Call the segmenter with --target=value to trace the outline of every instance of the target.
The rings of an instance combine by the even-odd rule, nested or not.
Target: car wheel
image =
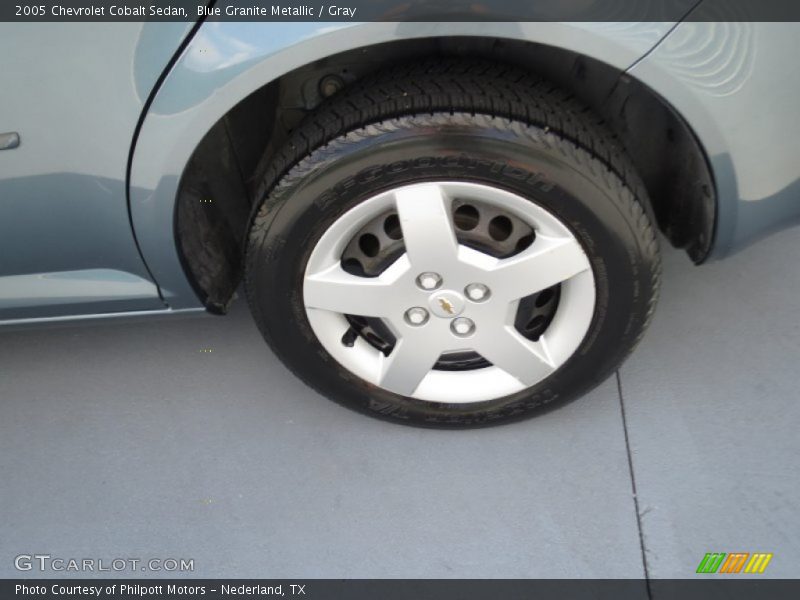
[[[614,138],[592,113],[556,88],[521,71],[492,64],[443,61],[396,68],[374,76],[330,99],[305,121],[277,157],[262,182],[246,255],[247,296],[258,326],[278,357],[307,384],[347,407],[394,421],[419,425],[461,427],[503,422],[527,416],[582,394],[609,376],[639,340],[654,310],[659,280],[659,253],[643,187]]]

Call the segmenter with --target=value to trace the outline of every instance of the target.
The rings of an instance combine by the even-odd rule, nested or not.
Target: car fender
[[[800,120],[797,116],[797,98],[800,93],[800,71],[785,64],[796,52],[798,28],[796,23],[731,21],[710,22],[689,21],[679,24],[661,44],[628,71],[631,75],[667,99],[693,130],[705,152],[715,180],[717,211],[715,238],[710,258],[717,259],[743,248],[771,232],[797,224],[800,220],[800,170],[797,157],[800,153]]]

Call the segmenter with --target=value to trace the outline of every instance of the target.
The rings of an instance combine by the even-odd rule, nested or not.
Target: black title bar
[[[201,18],[222,21],[259,21],[270,22],[315,21],[327,22],[368,21],[451,22],[458,21],[565,22],[640,21],[800,21],[800,0],[463,0],[275,0],[160,0],[153,2],[138,0],[33,0],[29,2],[12,0],[0,2],[0,22],[88,22],[195,21]]]
[[[209,600],[290,598],[296,600],[484,600],[498,598],[505,600],[555,599],[586,600],[645,600],[649,598],[660,600],[707,600],[717,598],[731,600],[761,598],[773,600],[800,598],[800,580],[774,580],[746,577],[699,576],[689,580],[530,580],[320,580],[248,580],[82,579],[0,580],[0,599],[73,600],[91,598],[102,600],[168,600],[201,598]]]

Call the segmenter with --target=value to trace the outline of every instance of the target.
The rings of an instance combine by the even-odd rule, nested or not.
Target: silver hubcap
[[[589,329],[595,306],[594,278],[587,256],[569,229],[545,209],[515,194],[486,185],[461,182],[437,182],[403,186],[372,197],[341,216],[320,239],[310,257],[305,274],[303,295],[307,317],[321,344],[342,366],[369,382],[393,392],[423,400],[454,403],[483,401],[511,394],[538,383],[565,363],[578,347]],[[535,239],[527,248],[507,258],[497,258],[458,242],[452,215],[453,199],[477,201],[508,212],[535,230]],[[404,252],[376,277],[358,276],[343,269],[341,257],[347,243],[371,218],[395,211],[401,224]],[[560,298],[551,322],[537,340],[526,339],[514,325],[521,299],[560,284]],[[397,339],[388,355],[361,338],[343,344],[350,325],[345,314],[380,319]],[[440,370],[434,368],[441,355],[462,351],[477,353],[491,364],[469,370]]]

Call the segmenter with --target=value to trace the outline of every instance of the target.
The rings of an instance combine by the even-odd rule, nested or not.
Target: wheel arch
[[[239,282],[242,248],[257,178],[292,125],[324,98],[325,91],[350,82],[386,64],[438,53],[514,63],[566,87],[603,116],[628,147],[649,191],[659,225],[673,244],[684,248],[699,263],[711,247],[715,214],[714,184],[702,147],[692,129],[665,99],[625,72],[662,39],[672,24],[597,23],[585,24],[517,23],[409,24],[372,23],[318,31],[318,24],[293,24],[281,37],[260,44],[256,41],[265,24],[207,23],[202,26],[160,88],[144,122],[133,157],[130,183],[131,213],[142,250],[167,302],[176,309],[201,304],[214,311],[223,313]]]

